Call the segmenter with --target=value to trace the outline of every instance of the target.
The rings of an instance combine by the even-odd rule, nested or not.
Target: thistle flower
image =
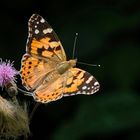
[[[0,85],[2,88],[8,84],[12,81],[15,81],[15,77],[18,73],[16,69],[13,67],[13,63],[9,62],[11,61],[2,62],[2,59],[0,59]]]
[[[18,71],[13,67],[13,63],[9,62],[11,61],[2,62],[2,59],[0,59],[0,85],[2,88],[5,87],[5,91],[10,95],[11,99],[9,100],[3,98],[2,95],[4,94],[0,93],[0,139],[7,139],[7,140],[11,138],[13,139],[17,139],[18,137],[23,135],[26,136],[29,134],[29,121],[28,117],[26,103],[25,106],[19,104],[18,100],[17,100],[16,96],[18,92],[17,90],[17,86],[15,82],[15,77],[18,73]]]

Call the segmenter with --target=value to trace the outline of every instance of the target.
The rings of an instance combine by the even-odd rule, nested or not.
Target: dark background
[[[14,61],[14,65],[19,71],[21,58],[25,51],[25,46],[28,33],[28,29],[27,24],[28,20],[33,13],[37,13],[43,16],[50,24],[54,29],[60,38],[69,59],[71,58],[74,38],[77,31],[79,33],[75,55],[79,61],[95,64],[100,64],[102,67],[93,67],[81,65],[76,65],[79,67],[93,74],[100,83],[101,87],[99,92],[91,96],[86,96],[82,95],[64,98],[58,101],[45,105],[40,106],[35,113],[30,125],[32,134],[29,139],[34,140],[114,140],[122,139],[129,140],[140,140],[140,89],[139,85],[140,81],[140,41],[139,37],[140,31],[140,14],[139,1],[133,0],[119,0],[115,1],[105,0],[88,0],[84,1],[66,0],[39,1],[35,0],[25,0],[23,1],[4,1],[0,6],[0,56],[3,60],[8,59]],[[31,106],[35,103],[30,97],[31,102]],[[18,84],[21,84],[18,79]],[[33,108],[29,106],[30,109]]]

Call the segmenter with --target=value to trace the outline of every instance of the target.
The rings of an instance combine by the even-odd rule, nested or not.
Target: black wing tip
[[[37,17],[40,16],[39,14],[35,13],[33,14],[32,14],[31,18]]]
[[[42,17],[38,14],[31,14],[33,15],[29,18],[28,25],[29,25],[33,22],[40,17],[41,19]]]
[[[43,18],[44,19],[42,16],[36,13],[32,14],[32,15],[29,20],[30,21],[34,19],[41,18],[39,19]]]

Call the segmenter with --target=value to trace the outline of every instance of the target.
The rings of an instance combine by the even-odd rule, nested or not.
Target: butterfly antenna
[[[76,33],[75,36],[73,49],[72,59],[74,59],[75,53],[76,44],[78,35],[78,33]]]
[[[75,54],[75,50],[77,41],[78,33],[76,33],[75,36],[73,50],[72,59],[74,59]],[[96,65],[83,62],[79,62],[79,60],[77,63],[90,66],[96,66],[100,67],[100,65]]]
[[[83,62],[78,62],[76,63],[81,64],[91,66],[96,66],[100,67],[100,65],[91,64]]]

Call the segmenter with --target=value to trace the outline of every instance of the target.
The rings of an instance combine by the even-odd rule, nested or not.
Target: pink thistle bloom
[[[13,63],[9,62],[11,61],[2,62],[1,58],[0,60],[0,85],[2,88],[12,81],[15,81],[15,77],[18,73],[18,71],[13,67]]]

